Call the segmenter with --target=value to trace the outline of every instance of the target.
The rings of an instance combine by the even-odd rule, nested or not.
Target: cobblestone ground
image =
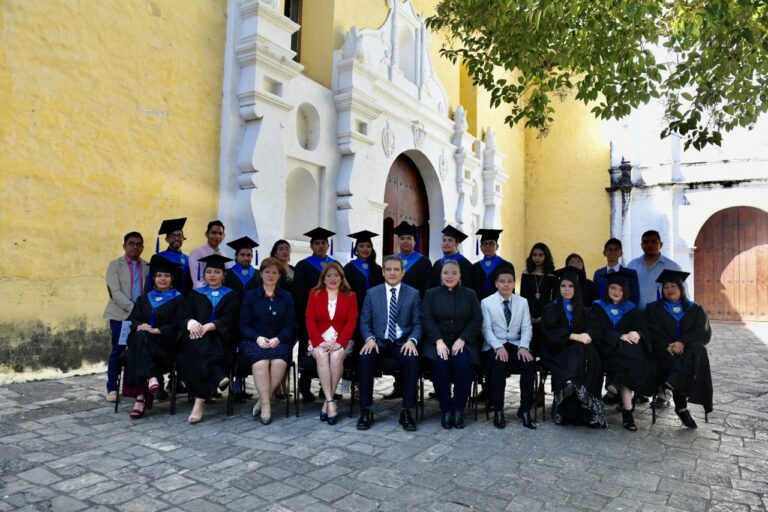
[[[435,400],[428,401],[426,416],[416,433],[404,433],[397,423],[398,403],[377,401],[376,425],[366,433],[355,430],[356,418],[345,418],[333,428],[316,420],[319,403],[303,410],[301,418],[285,418],[274,410],[272,424],[264,427],[250,418],[250,405],[237,405],[234,417],[226,418],[224,401],[208,407],[204,422],[193,427],[185,422],[190,406],[182,401],[177,416],[169,416],[167,402],[159,403],[146,419],[129,420],[130,400],[124,400],[117,415],[103,399],[104,374],[0,387],[0,510],[82,510],[221,510],[324,511],[413,510],[452,511],[475,510],[766,511],[768,504],[768,343],[768,326],[716,325],[710,352],[715,382],[715,411],[705,425],[700,406],[691,406],[700,428],[694,432],[681,427],[671,408],[664,409],[654,427],[646,404],[638,407],[638,433],[629,433],[620,426],[620,415],[612,411],[608,430],[599,431],[540,422],[538,431],[528,431],[513,419],[518,395],[514,377],[508,386],[508,427],[497,431],[482,413],[478,422],[469,421],[464,431],[444,431],[440,426]],[[388,392],[392,381],[377,380],[376,395]]]

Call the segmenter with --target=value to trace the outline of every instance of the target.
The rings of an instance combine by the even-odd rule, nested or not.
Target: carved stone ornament
[[[448,172],[448,168],[447,159],[445,153],[445,149],[443,148],[439,157],[438,161],[439,173],[442,180],[446,179]]]
[[[425,136],[425,129],[424,125],[421,121],[417,120],[412,122],[412,127],[414,140],[414,144],[417,149],[421,149],[423,145]]]
[[[394,152],[395,146],[395,133],[391,128],[388,120],[385,126],[382,131],[382,136],[381,141],[382,147],[384,154],[388,157]]]
[[[467,128],[466,113],[464,108],[460,104],[456,109],[454,116],[454,120],[457,132],[458,131],[464,132]]]
[[[344,43],[342,47],[342,54],[344,58],[353,58],[359,62],[364,63],[364,56],[362,48],[362,37],[356,27],[352,26],[345,36]]]

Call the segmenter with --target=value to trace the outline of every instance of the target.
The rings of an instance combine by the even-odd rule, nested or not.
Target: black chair
[[[357,381],[357,377],[356,366],[350,353],[345,357],[342,375],[342,379],[349,380],[350,384],[351,398],[350,396],[349,418],[353,417],[354,412],[355,394],[355,389]],[[306,378],[314,379],[318,377],[317,373],[316,360],[308,353],[299,357],[298,366],[298,379],[300,379],[306,374]],[[299,398],[297,390],[294,388],[294,401],[296,417],[299,417]],[[295,388],[298,381],[295,380]]]

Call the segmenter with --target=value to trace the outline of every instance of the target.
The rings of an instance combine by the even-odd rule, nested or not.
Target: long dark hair
[[[580,275],[581,274],[580,278],[581,277],[586,279],[586,266],[584,262],[584,259],[577,253],[573,253],[569,254],[565,261],[565,266],[569,266],[569,261],[573,258],[575,257],[580,259],[581,260],[583,269],[579,269],[576,267],[572,267],[579,271]]]
[[[555,269],[552,254],[547,245],[541,242],[539,242],[533,245],[526,260],[526,271],[530,273],[534,272],[537,266],[533,263],[532,256],[533,251],[537,249],[543,251],[545,256],[544,265],[544,274],[552,274]]]
[[[667,283],[675,284],[680,291],[680,301],[683,306],[683,309],[686,310],[690,307],[690,302],[687,297],[685,288],[682,281],[678,280],[668,280],[661,284],[662,288],[662,301],[666,301],[663,292],[663,285]]]
[[[372,250],[370,257],[365,261],[376,264],[377,254],[373,245],[371,241],[367,240],[356,240],[353,252],[355,257],[360,258],[357,253],[358,243],[367,242],[371,244]]]
[[[560,278],[558,286],[558,301],[561,305],[563,303],[563,299],[560,288],[560,284],[565,280],[571,282],[574,287],[574,295],[571,301],[573,318],[572,321],[572,332],[583,332],[586,328],[586,309],[584,306],[583,299],[579,282],[578,276],[571,274],[566,274]]]
[[[613,284],[619,284],[622,289],[622,294],[623,292],[621,303],[625,303],[629,301],[631,296],[627,280],[616,283],[610,283],[606,282],[604,287],[602,291],[601,300],[606,304],[611,304],[612,302],[608,294],[608,288]]]
[[[291,247],[289,242],[288,241],[283,239],[279,239],[274,243],[270,252],[270,257],[276,257],[277,248],[281,245],[285,244]]]

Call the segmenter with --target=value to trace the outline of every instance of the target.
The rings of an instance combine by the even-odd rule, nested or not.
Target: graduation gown
[[[471,262],[465,257],[459,253],[457,253],[458,257],[456,260],[459,264],[461,275],[461,286],[471,289],[474,289],[474,274]],[[440,276],[444,259],[442,258],[435,261],[432,267],[431,283],[431,287],[436,287],[441,285],[441,280]]]
[[[613,383],[618,386],[624,386],[644,396],[652,396],[656,386],[656,364],[651,358],[652,347],[643,312],[635,304],[630,310],[625,312],[615,325],[600,302],[596,302],[591,306],[590,329],[594,336],[593,340],[601,356],[604,368]],[[634,330],[642,336],[640,342],[636,344],[631,344],[620,340],[621,336]]]
[[[252,267],[244,269],[238,265],[236,265],[227,270],[223,284],[226,287],[238,292],[240,299],[244,298],[246,292],[256,288],[261,284],[261,280],[258,271]],[[242,270],[246,270],[249,275],[245,276],[241,273],[238,275]]]
[[[365,298],[368,289],[384,282],[381,266],[374,262],[368,263],[368,273],[367,278],[363,271],[356,265],[362,265],[362,261],[355,263],[356,259],[347,263],[344,267],[345,276],[356,296],[358,309],[358,319],[360,316]],[[358,340],[362,340],[359,330],[359,323],[356,327],[353,339]],[[359,343],[354,352],[356,355],[362,347],[363,343]]]
[[[481,301],[496,292],[495,284],[493,280],[493,273],[497,268],[506,267],[511,267],[514,271],[514,265],[500,257],[496,257],[489,259],[484,258],[472,265],[474,289],[479,300]]]
[[[520,281],[520,296],[527,299],[532,320],[541,317],[545,306],[549,304],[556,295],[558,280],[554,275],[539,275],[527,273],[522,273]],[[543,357],[542,350],[542,342],[541,323],[536,323],[532,322],[532,338],[530,348],[534,355],[539,357]],[[537,292],[539,295],[538,299],[536,296]]]
[[[177,270],[172,273],[173,287],[184,295],[189,294],[193,289],[193,284],[189,268],[189,258],[185,253],[174,251],[169,248],[157,254],[175,263],[179,266]],[[151,282],[151,271],[148,280],[146,290],[150,290],[154,288],[154,283]]]
[[[403,282],[419,291],[420,297],[423,299],[425,292],[430,288],[432,268],[432,265],[429,259],[419,253],[415,252],[408,257],[398,254],[405,262]],[[418,254],[418,257],[413,256]]]
[[[206,295],[196,290],[187,296],[179,312],[179,323],[182,334],[177,362],[177,368],[190,394],[199,398],[209,398],[214,395],[220,381],[227,375],[226,366],[234,354],[236,323],[238,313],[239,299],[237,292],[230,291],[221,298],[215,309]],[[216,330],[207,333],[200,339],[190,339],[189,332],[186,327],[190,319],[194,319],[203,324],[211,322],[212,313],[216,313],[213,322],[216,326]]]
[[[688,398],[689,402],[702,405],[706,413],[713,411],[713,386],[708,355],[705,345],[709,343],[712,335],[708,317],[703,308],[697,304],[690,302],[678,325],[678,321],[664,308],[664,300],[648,303],[645,312],[652,342],[653,356],[659,367],[658,383],[668,382],[677,391]],[[667,346],[674,341],[680,341],[686,346],[682,355],[673,356],[666,351]]]
[[[554,394],[552,416],[556,424],[585,424],[596,422],[602,426],[606,425],[605,411],[601,397],[603,373],[600,357],[594,342],[596,334],[590,330],[590,310],[585,308],[581,322],[570,326],[563,305],[559,299],[545,307],[542,313],[541,329],[543,337],[542,342],[548,355],[544,362],[553,374],[552,383]],[[593,342],[587,345],[568,339],[571,333],[589,333]],[[575,390],[572,396],[565,398],[562,393],[568,380],[574,383]]]
[[[292,294],[293,280],[294,280],[293,275],[289,276],[287,272],[281,275],[278,285],[280,288]],[[295,267],[289,264],[288,266],[292,272],[295,272]]]
[[[178,324],[179,311],[184,300],[184,295],[179,295],[166,301],[160,306],[153,309],[150,303],[150,294],[145,294],[137,300],[128,319],[131,323],[131,332],[127,340],[125,377],[127,386],[135,386],[143,384],[148,377],[159,377],[172,369],[177,354]],[[146,323],[160,330],[161,334],[152,334],[145,331],[136,331],[137,326]]]
[[[469,353],[473,365],[479,365],[480,361],[482,314],[479,302],[473,290],[460,285],[451,290],[442,285],[428,290],[421,304],[421,313],[423,336],[423,356],[432,360],[437,359],[436,341],[441,338],[449,349],[458,338],[465,340],[465,348]]]

